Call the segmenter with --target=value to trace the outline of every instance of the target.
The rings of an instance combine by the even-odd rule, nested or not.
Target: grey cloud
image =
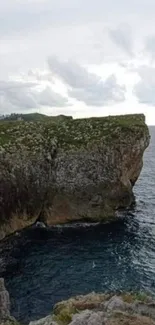
[[[90,88],[95,84],[97,84],[100,80],[100,78],[96,75],[92,73],[89,73],[84,67],[73,61],[60,61],[58,58],[54,57],[50,57],[48,60],[48,64],[51,71],[54,74],[58,77],[65,83],[72,87],[79,88],[83,87],[84,88],[85,86]]]
[[[48,88],[42,91],[38,91],[36,87],[36,86],[40,85],[39,84],[28,82],[6,81],[0,81],[0,114],[4,113],[5,114],[9,112],[17,111],[21,110],[22,111],[30,110],[40,108],[43,106],[61,107],[67,105],[67,99],[56,93]]]
[[[152,105],[150,106],[155,105],[155,68],[154,68],[147,66],[143,66],[138,69],[137,70],[138,73],[141,79],[135,86],[133,90],[134,95],[137,97],[139,102],[145,104]]]
[[[61,107],[68,106],[69,104],[67,98],[66,98],[55,92],[49,87],[47,87],[36,97],[38,97],[38,101],[40,105],[44,106],[48,106]]]
[[[90,89],[91,88],[75,89],[69,91],[69,95],[76,98],[77,100],[85,102],[86,105],[95,106],[101,106],[113,104],[120,102],[123,102],[125,99],[125,86],[121,86],[117,84],[116,76],[112,75],[110,77],[105,80],[105,82],[101,82],[97,84],[93,84],[95,85]]]
[[[147,51],[151,56],[153,59],[155,56],[155,35],[151,35],[153,36],[148,36],[146,39],[145,47],[145,51]]]
[[[69,96],[75,98],[79,101],[83,101],[86,105],[101,106],[117,102],[121,102],[125,100],[125,86],[120,86],[117,82],[116,78],[113,74],[104,81],[98,76],[94,74],[89,72],[83,67],[72,61],[63,62],[58,59],[54,57],[50,57],[48,61],[51,71],[56,77],[60,78],[62,82],[68,86],[68,90]]]
[[[10,103],[12,106],[17,107],[21,107],[21,109],[26,109],[33,108],[37,107],[37,104],[33,96],[32,91],[33,87],[36,86],[36,83],[27,82],[11,81],[0,81],[0,95],[1,101],[3,97],[3,99],[4,103],[6,101]]]
[[[118,28],[111,30],[109,30],[109,35],[112,41],[119,47],[124,51],[130,56],[134,55],[133,54],[133,43],[131,30],[129,26],[125,24],[122,24],[118,26]]]
[[[28,88],[34,86],[38,85],[37,84],[33,82],[27,82],[11,81],[7,81],[3,80],[5,81],[0,81],[0,93],[1,93],[11,90],[15,89]]]
[[[132,0],[128,1],[120,0],[84,0],[19,0],[17,1],[11,0],[0,1],[0,37],[1,41],[0,52],[0,64],[1,78],[6,78],[9,74],[21,72],[23,70],[43,67],[43,63],[48,55],[53,55],[60,56],[67,59],[72,58],[79,61],[94,64],[99,64],[106,61],[121,61],[129,50],[128,45],[121,36],[121,43],[124,47],[124,51],[120,51],[120,45],[116,47],[116,42],[111,42],[105,31],[106,28],[113,28],[112,31],[123,21],[130,25],[136,32],[138,36],[138,40],[144,37],[144,32],[150,33],[151,23],[154,22],[155,0]],[[136,47],[138,42],[135,42]]]
[[[16,107],[20,107],[26,109],[36,108],[38,106],[36,102],[32,92],[30,90],[22,89],[23,90],[15,88],[17,89],[17,91],[13,90],[8,90],[5,94],[10,102],[10,103]]]

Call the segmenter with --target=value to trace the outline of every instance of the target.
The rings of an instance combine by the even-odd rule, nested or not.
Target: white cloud
[[[1,78],[7,83],[1,82],[0,101],[0,110],[7,112],[18,110],[30,110],[40,109],[49,113],[71,111],[77,116],[79,114],[88,115],[88,113],[103,114],[107,111],[113,113],[121,112],[119,107],[123,105],[122,112],[136,111],[136,105],[139,100],[139,109],[147,113],[154,102],[153,94],[154,80],[151,72],[147,72],[149,76],[145,78],[139,75],[138,85],[134,86],[137,81],[136,67],[140,66],[143,58],[148,60],[147,64],[154,63],[155,48],[154,23],[155,0],[132,0],[128,1],[120,0],[84,0],[6,0],[0,2],[0,64]],[[54,84],[54,73],[65,84],[61,87]],[[45,66],[46,60],[50,55],[52,62],[51,72]],[[119,63],[122,69],[116,72],[113,64]],[[99,72],[103,64],[107,64],[106,71]],[[132,90],[133,86],[135,99],[132,110],[131,105],[133,98]],[[69,101],[67,95],[63,90],[63,86],[68,88]],[[12,78],[12,87],[8,83],[11,75],[16,76]],[[95,70],[90,74],[92,64]],[[55,67],[53,56],[60,59],[56,59]],[[68,66],[61,61],[68,61]],[[19,81],[18,76],[23,76]],[[140,105],[144,102],[149,104]],[[74,105],[69,107],[70,102]]]
[[[138,100],[140,103],[149,105],[154,106],[155,104],[155,68],[148,66],[142,66],[137,69],[138,75],[139,73],[140,80],[135,86],[133,91],[136,96],[137,96]]]

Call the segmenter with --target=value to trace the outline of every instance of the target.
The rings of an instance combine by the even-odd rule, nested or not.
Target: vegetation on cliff
[[[115,142],[119,140],[123,143],[126,139],[123,137],[130,136],[134,133],[137,138],[142,136],[145,131],[146,133],[145,119],[144,115],[140,115],[127,115],[98,118],[89,118],[72,120],[71,118],[57,119],[50,118],[46,119],[46,118],[41,121],[37,120],[33,122],[17,121],[0,121],[0,142],[1,150],[5,149],[8,150],[13,150],[12,147],[16,150],[20,148],[25,149],[34,150],[38,152],[46,143],[56,137],[60,148],[74,150],[91,144],[97,141],[111,141]]]
[[[51,320],[56,321],[60,325],[65,325],[72,324],[76,325],[87,324],[101,325],[102,324],[109,325],[113,324],[117,325],[122,324],[136,324],[146,324],[153,324],[153,319],[155,320],[154,302],[153,298],[149,296],[142,292],[116,293],[118,294],[110,293],[98,293],[94,293],[94,292],[86,295],[82,295],[71,298],[68,300],[57,303],[54,307],[52,317],[51,315]],[[94,316],[96,316],[96,323],[94,317],[94,323],[91,323],[91,319],[89,317],[93,319]],[[35,325],[34,323],[32,322],[31,324]]]
[[[0,120],[7,121],[29,121],[27,122],[43,121],[49,119],[56,122],[61,120],[68,119],[72,119],[72,117],[70,116],[61,115],[55,116],[48,116],[43,114],[37,113],[21,114],[17,113],[13,113],[9,115],[4,115],[0,116]]]

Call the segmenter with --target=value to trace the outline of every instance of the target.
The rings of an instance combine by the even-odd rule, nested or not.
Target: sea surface
[[[67,226],[55,227],[51,229],[39,228],[28,229],[5,241],[3,251],[1,246],[1,257],[6,259],[7,265],[1,274],[5,277],[6,285],[10,293],[12,305],[12,314],[19,320],[26,324],[31,320],[39,319],[51,312],[54,304],[62,299],[66,299],[74,295],[87,293],[93,291],[99,292],[110,291],[142,290],[155,295],[155,127],[150,128],[151,138],[151,143],[144,156],[144,166],[140,177],[134,189],[137,204],[131,209],[127,210],[117,222],[105,225],[97,224],[78,224]]]

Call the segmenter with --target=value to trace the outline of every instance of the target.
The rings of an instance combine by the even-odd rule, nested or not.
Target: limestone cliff
[[[129,206],[134,200],[132,189],[140,173],[142,166],[142,160],[144,151],[149,144],[149,132],[143,115],[127,115],[123,116],[71,120],[73,119],[60,120],[56,123],[51,120],[32,122],[17,121],[13,122],[0,122],[0,219],[0,237],[2,238],[7,234],[27,226],[38,220],[43,221],[49,225],[77,220],[109,221],[114,216],[117,209]]]
[[[66,301],[63,301],[55,305],[52,316],[51,314],[45,318],[38,321],[30,322],[30,325],[155,325],[155,303],[153,299],[144,293],[119,293],[121,294],[107,293],[108,294],[98,293],[98,294],[94,292],[84,296],[83,295],[77,296]]]
[[[141,292],[135,293],[95,293],[93,292],[89,294],[77,296],[56,304],[51,314],[44,318],[29,323],[29,325],[155,325],[155,302],[153,298]],[[9,294],[4,285],[4,280],[0,278],[0,325],[20,325],[17,320],[10,316],[10,305]]]

